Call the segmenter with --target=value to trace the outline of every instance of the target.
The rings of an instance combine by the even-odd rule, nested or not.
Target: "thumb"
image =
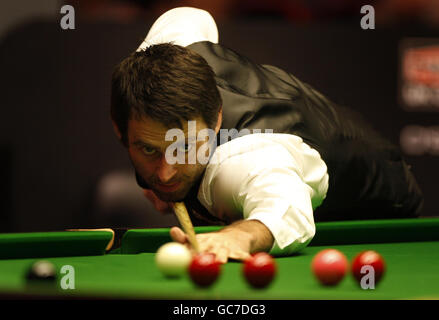
[[[170,235],[173,240],[173,241],[178,242],[184,244],[188,243],[188,238],[186,234],[178,227],[172,227],[170,231]]]
[[[153,194],[152,190],[148,189],[142,189],[144,196],[148,198],[148,199],[152,198],[150,199],[154,198],[154,194]]]

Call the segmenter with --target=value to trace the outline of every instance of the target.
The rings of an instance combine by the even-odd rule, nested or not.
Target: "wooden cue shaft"
[[[194,249],[196,253],[199,253],[199,248],[198,243],[196,239],[194,228],[189,216],[188,212],[184,203],[180,202],[178,202],[173,205],[174,211],[180,223],[188,237],[190,243]]]

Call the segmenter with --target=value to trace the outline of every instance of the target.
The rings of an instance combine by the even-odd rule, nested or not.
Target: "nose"
[[[177,171],[177,170],[174,165],[169,165],[165,157],[163,156],[159,161],[158,167],[157,167],[156,171],[156,175],[158,178],[160,183],[166,184],[176,175]]]

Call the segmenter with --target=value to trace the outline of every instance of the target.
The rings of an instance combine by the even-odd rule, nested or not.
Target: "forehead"
[[[168,131],[172,129],[179,129],[183,131],[187,138],[190,129],[195,128],[197,132],[207,127],[204,121],[199,117],[189,121],[182,120],[182,127],[178,127],[168,126],[159,121],[153,119],[148,117],[137,118],[131,118],[128,122],[128,137],[131,142],[139,141],[147,143],[154,145],[166,145],[173,142],[166,141],[165,137]]]

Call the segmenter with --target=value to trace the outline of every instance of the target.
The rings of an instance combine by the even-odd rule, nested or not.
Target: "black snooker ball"
[[[57,275],[56,270],[54,264],[48,261],[41,260],[33,263],[28,270],[26,276],[26,280],[28,284],[55,284],[57,279]]]

